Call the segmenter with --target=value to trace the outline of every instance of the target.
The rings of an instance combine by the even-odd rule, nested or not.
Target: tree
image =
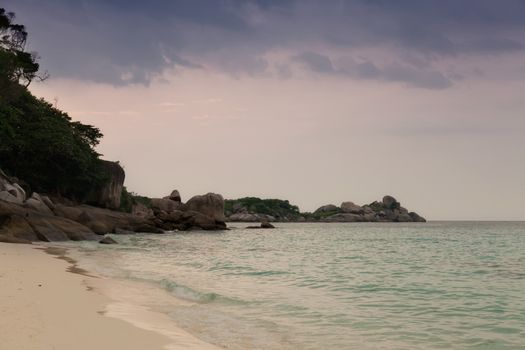
[[[25,51],[27,41],[28,33],[23,25],[13,23],[15,16],[13,13],[6,13],[5,9],[0,8],[0,72],[5,79],[4,86],[9,83],[18,83],[26,87],[29,86],[34,79],[44,80],[48,77],[47,73],[38,74],[39,69],[38,58],[37,53]]]
[[[0,169],[27,182],[33,190],[61,195],[82,201],[92,188],[96,188],[106,180],[102,171],[101,161],[95,149],[103,135],[98,128],[72,120],[68,115],[43,99],[39,99],[32,95],[26,87],[36,78],[43,79],[48,75],[40,75],[36,55],[25,52],[25,47],[28,35],[23,25],[13,23],[14,15],[0,8]]]

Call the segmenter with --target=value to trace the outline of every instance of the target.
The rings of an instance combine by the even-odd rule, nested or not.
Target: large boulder
[[[354,202],[346,201],[348,202],[343,202],[341,205],[341,210],[343,213],[362,214],[364,213],[364,211],[363,207],[360,206],[353,203]]]
[[[174,201],[177,202],[181,203],[181,198],[180,194],[178,190],[173,190],[168,198],[169,199]]]
[[[387,195],[383,197],[382,202],[382,203],[386,209],[398,209],[400,206],[400,204],[394,197]]]
[[[21,204],[25,201],[26,197],[26,193],[24,189],[17,183],[8,176],[0,170],[0,200],[17,204]]]
[[[35,210],[10,203],[0,201],[0,235],[18,240],[27,241],[38,241],[36,240],[49,241],[78,240],[94,240],[98,237],[87,227],[71,220],[61,217],[46,214]]]
[[[225,223],[224,208],[224,201],[223,197],[219,194],[212,193],[208,193],[204,195],[198,195],[191,198],[185,205],[185,209],[189,211],[194,211],[200,213],[213,219],[218,222]]]
[[[50,207],[48,206],[44,200],[38,193],[34,192],[30,198],[24,203],[25,208],[26,207],[47,215],[53,216],[54,214]],[[48,197],[46,200],[52,204]]]
[[[40,240],[45,241],[57,241],[72,240],[76,241],[87,240],[98,240],[98,236],[91,230],[87,227],[72,220],[66,218],[55,216],[48,216],[36,212],[28,215],[26,219],[37,235]]]
[[[206,230],[210,230],[225,229],[227,225],[222,221],[217,221],[211,216],[206,215],[200,212],[190,210],[185,212],[183,217],[189,224],[190,222],[192,227]]]
[[[152,198],[151,201],[151,208],[155,211],[163,211],[168,212],[176,210],[179,210],[182,206],[182,205],[180,201],[178,202],[168,198]]]
[[[30,224],[26,221],[25,217],[15,213],[8,213],[4,211],[0,216],[0,236],[3,236],[5,238],[2,242],[10,242],[6,239],[9,238],[15,243],[26,243],[39,240],[37,236]]]
[[[87,199],[87,202],[104,208],[113,209],[117,209],[120,207],[121,195],[125,178],[125,172],[118,162],[114,162],[103,160],[102,163],[102,170],[107,179],[105,184],[91,190],[91,192]]]
[[[132,210],[131,213],[136,216],[138,216],[145,219],[150,219],[154,217],[154,213],[152,209],[148,207],[141,203],[137,203],[132,206]]]
[[[162,232],[150,225],[149,220],[140,217],[132,214],[84,205],[73,207],[61,205],[57,205],[55,209],[56,214],[85,225],[98,234],[103,234],[113,232],[118,228],[135,232]]]
[[[414,223],[415,222],[426,222],[426,219],[417,214],[418,213],[413,212],[409,212],[408,214]]]
[[[319,207],[317,210],[315,210],[314,214],[325,213],[336,212],[340,211],[340,208],[335,205],[331,204],[330,204]]]

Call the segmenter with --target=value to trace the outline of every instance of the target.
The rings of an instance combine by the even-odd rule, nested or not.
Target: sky
[[[395,0],[284,0],[280,1],[202,0],[149,1],[117,0],[3,0],[0,6],[16,13],[17,22],[25,24],[29,33],[29,49],[39,53],[41,66],[52,76],[47,82],[31,84],[32,92],[55,103],[74,119],[98,126],[105,135],[97,150],[110,160],[119,160],[126,170],[126,187],[136,193],[161,198],[177,188],[185,201],[197,193],[216,192],[227,198],[250,196],[287,199],[307,212],[322,205],[347,201],[364,204],[392,194],[406,207],[432,220],[525,220],[525,0]]]

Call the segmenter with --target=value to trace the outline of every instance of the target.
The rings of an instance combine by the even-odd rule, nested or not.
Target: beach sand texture
[[[75,267],[67,258],[46,254],[42,248],[37,245],[21,245],[0,243],[0,350],[42,350],[125,349],[129,350],[182,349],[209,350],[218,348],[198,339],[178,328],[163,315],[109,297],[104,291],[116,293],[110,282],[92,275]]]

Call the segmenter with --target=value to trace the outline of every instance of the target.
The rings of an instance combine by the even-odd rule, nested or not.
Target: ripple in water
[[[421,224],[278,224],[279,228],[265,231],[237,229],[218,234],[203,233],[152,235],[115,236],[122,244],[110,247],[83,243],[78,260],[88,268],[107,275],[149,282],[167,290],[176,297],[195,302],[190,306],[171,308],[169,314],[178,324],[205,340],[234,349],[525,349],[525,223],[440,222]]]

